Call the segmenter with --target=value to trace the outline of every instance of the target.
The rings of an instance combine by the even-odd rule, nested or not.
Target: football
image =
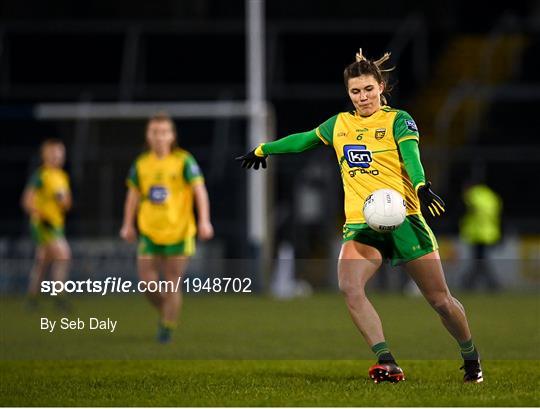
[[[387,188],[377,190],[371,193],[366,199],[363,206],[363,213],[367,224],[374,230],[378,232],[389,232],[398,228],[403,222],[406,216],[406,206],[404,198],[396,191],[392,189]]]

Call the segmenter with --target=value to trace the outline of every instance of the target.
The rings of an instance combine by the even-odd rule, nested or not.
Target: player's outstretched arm
[[[299,153],[316,147],[323,144],[323,143],[314,130],[306,132],[293,134],[272,142],[262,144],[246,154],[235,158],[237,161],[241,161],[242,168],[249,168],[253,167],[256,171],[259,167],[266,168],[267,164],[266,159],[268,155],[291,153]]]

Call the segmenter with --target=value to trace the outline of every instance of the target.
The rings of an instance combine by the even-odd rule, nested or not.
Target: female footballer
[[[439,315],[445,327],[459,344],[464,362],[464,381],[478,383],[483,381],[479,355],[473,342],[463,306],[451,294],[446,284],[435,237],[422,215],[420,204],[434,216],[440,216],[444,211],[444,202],[430,188],[431,183],[426,181],[418,149],[419,133],[415,122],[407,112],[387,106],[384,94],[388,91],[387,80],[388,70],[381,67],[389,59],[390,53],[375,61],[367,59],[360,48],[355,61],[344,69],[345,86],[354,107],[354,111],[338,113],[311,131],[293,134],[273,142],[263,143],[250,152],[237,158],[245,168],[265,168],[267,155],[301,152],[322,145],[334,146],[341,172],[344,187],[346,220],[343,230],[343,241],[338,264],[339,287],[343,293],[353,321],[379,360],[370,368],[369,375],[377,383],[383,381],[398,382],[404,379],[403,371],[397,364],[386,342],[380,318],[365,293],[365,285],[382,264],[383,259],[390,259],[393,265],[404,264],[408,273],[414,280],[427,300]],[[395,231],[388,233],[378,233],[368,227],[363,217],[362,205],[369,193],[381,188],[391,188],[401,193],[406,202],[407,216],[404,223]]]
[[[62,168],[65,161],[65,147],[62,141],[55,139],[47,139],[42,143],[41,148],[42,165],[34,172],[26,186],[22,198],[22,207],[30,217],[30,225],[32,236],[36,244],[35,262],[31,271],[28,289],[29,307],[36,307],[40,284],[43,279],[48,268],[51,267],[52,280],[64,282],[67,278],[71,256],[70,247],[64,236],[65,213],[71,208],[72,200],[68,175]],[[68,309],[68,305],[62,295],[54,299],[60,309]]]
[[[179,282],[185,270],[190,256],[194,254],[196,234],[202,241],[211,239],[214,233],[210,218],[210,209],[208,196],[201,171],[193,156],[188,152],[177,147],[174,121],[166,114],[160,112],[149,119],[146,130],[146,140],[148,149],[137,158],[131,168],[127,181],[128,190],[125,202],[123,225],[119,234],[125,241],[132,242],[136,240],[137,232],[135,225],[136,215],[139,234],[138,253],[138,266],[139,280],[145,282],[158,281],[160,270],[167,281]],[[180,284],[179,291],[144,292],[146,296],[159,313],[160,317],[157,339],[162,343],[169,342],[180,313],[182,297]],[[197,208],[198,222],[196,225],[193,210],[193,199]]]

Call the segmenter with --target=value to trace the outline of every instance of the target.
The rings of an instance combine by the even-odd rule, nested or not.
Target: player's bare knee
[[[431,305],[439,315],[444,316],[450,316],[455,307],[454,301],[451,295],[445,294],[428,299]]]
[[[47,255],[43,254],[37,254],[35,260],[35,264],[37,268],[43,268],[47,265],[48,261],[48,259]]]
[[[341,279],[342,278],[338,278],[338,287],[340,291],[345,295],[348,289],[350,284],[346,281]]]
[[[71,252],[70,247],[66,244],[68,243],[58,242],[53,245],[51,249],[52,256],[55,261],[62,261],[69,262],[71,259]]]
[[[365,296],[364,286],[357,282],[351,280],[345,279],[339,281],[338,285],[340,290],[345,297],[347,301],[351,301],[360,299]]]
[[[464,313],[465,313],[465,309],[464,307],[459,300],[454,297],[452,297],[452,299],[454,303],[457,307],[458,308]]]
[[[65,247],[65,249],[63,251],[63,260],[70,261],[71,261],[72,257],[71,249],[69,247]]]
[[[159,279],[159,275],[154,269],[139,268],[138,273],[138,277],[141,282],[150,283],[148,282],[160,280]]]
[[[57,255],[57,260],[60,261],[67,263],[69,263],[71,260],[71,253],[69,249],[67,250],[61,250]]]

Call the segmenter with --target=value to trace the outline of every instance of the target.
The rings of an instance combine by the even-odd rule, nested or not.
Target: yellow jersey
[[[35,221],[44,221],[56,228],[63,228],[65,221],[65,212],[59,202],[59,197],[70,193],[69,178],[66,172],[61,169],[42,166],[33,173],[26,187],[35,190],[35,201],[34,206],[40,215],[40,219]]]
[[[398,149],[398,144],[409,139],[419,140],[419,133],[414,121],[407,112],[383,106],[380,110],[368,117],[359,116],[356,111],[339,113],[322,124],[315,129],[317,136],[327,145],[332,145],[335,150],[341,172],[345,197],[345,206],[346,224],[366,223],[362,211],[364,201],[373,191],[383,188],[392,188],[401,194],[406,201],[407,215],[420,214],[420,205],[415,190],[405,169],[404,164]]]
[[[174,149],[170,154],[162,158],[157,157],[153,152],[149,151],[142,154],[137,158],[131,168],[127,181],[127,186],[138,191],[141,197],[137,219],[139,231],[150,238],[155,244],[166,245],[174,244],[194,236],[196,232],[196,227],[193,209],[193,185],[204,182],[200,168],[191,154],[183,149]]]

